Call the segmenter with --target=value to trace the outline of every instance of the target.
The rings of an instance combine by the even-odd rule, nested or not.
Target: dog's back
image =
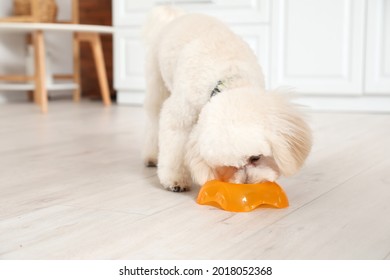
[[[196,67],[199,74],[203,68],[204,73],[208,73],[210,68],[213,68],[212,74],[216,75],[215,80],[227,75],[217,72],[231,71],[231,66],[242,62],[247,65],[242,65],[247,71],[240,69],[239,71],[241,75],[245,75],[245,71],[250,79],[260,87],[264,88],[263,74],[255,55],[247,43],[229,29],[225,24],[214,18],[206,15],[198,14],[187,14],[182,11],[175,8],[165,6],[161,6],[153,10],[145,26],[145,37],[149,53],[154,53],[161,68],[160,70],[167,86],[170,90],[176,65],[183,64],[178,60],[183,60],[191,67]]]

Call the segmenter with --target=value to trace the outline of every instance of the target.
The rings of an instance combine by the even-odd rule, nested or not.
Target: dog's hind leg
[[[195,121],[191,114],[189,107],[184,104],[177,96],[172,95],[165,102],[162,109],[160,117],[159,140],[159,145],[160,149],[158,161],[158,174],[161,184],[167,189],[176,192],[181,192],[189,189],[192,181],[189,171],[184,163],[185,149],[192,127]]]
[[[144,107],[147,117],[147,121],[143,149],[143,159],[146,166],[151,167],[157,166],[158,150],[159,117],[161,109],[163,103],[169,95],[169,92],[164,83],[157,64],[157,60],[153,57],[148,57],[146,64],[147,79],[146,80],[146,94],[144,103]]]

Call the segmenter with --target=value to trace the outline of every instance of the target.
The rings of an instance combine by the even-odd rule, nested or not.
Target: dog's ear
[[[312,139],[311,130],[301,115],[299,111],[286,101],[284,101],[282,106],[278,105],[269,124],[270,133],[269,138],[270,143],[274,159],[280,170],[281,174],[288,176],[295,174],[300,169],[308,155],[311,149],[312,143]]]

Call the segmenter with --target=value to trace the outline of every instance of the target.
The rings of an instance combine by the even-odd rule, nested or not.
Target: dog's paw
[[[164,188],[170,191],[175,192],[184,192],[189,190],[192,182],[191,177],[186,168],[182,165],[172,167],[168,168],[164,165],[159,167],[157,171],[160,182]]]
[[[165,186],[164,185],[165,189],[166,189],[173,192],[182,192],[189,191],[190,187],[188,186],[182,186],[178,184],[177,185],[176,183],[171,185]]]

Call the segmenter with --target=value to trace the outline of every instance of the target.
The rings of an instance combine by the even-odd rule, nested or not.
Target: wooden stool
[[[2,22],[13,22],[15,25],[7,28],[18,30],[23,28],[31,31],[32,37],[31,43],[34,47],[35,72],[33,76],[19,75],[4,75],[0,76],[0,80],[18,82],[34,81],[35,86],[33,94],[34,102],[40,106],[42,112],[46,113],[48,110],[48,96],[47,91],[46,78],[44,30],[69,30],[73,32],[73,59],[74,67],[72,75],[53,75],[56,78],[73,80],[77,87],[73,92],[73,101],[79,102],[81,94],[80,61],[80,43],[85,42],[90,43],[98,76],[99,84],[104,105],[108,106],[111,105],[110,93],[108,83],[101,40],[98,32],[90,31],[94,26],[79,25],[78,0],[72,0],[72,17],[71,21],[52,24],[39,24],[36,17],[38,6],[36,0],[32,0],[32,16],[20,17],[11,17],[0,20]],[[33,23],[28,28],[20,22],[32,21]],[[74,25],[73,27],[65,26],[67,25]],[[18,27],[18,22],[21,23]]]
[[[74,73],[70,77],[79,86],[73,93],[73,100],[77,102],[80,100],[80,90],[81,86],[79,54],[79,42],[86,42],[90,43],[92,50],[96,68],[102,97],[104,105],[108,106],[111,105],[110,93],[108,83],[107,75],[105,67],[104,57],[100,37],[98,33],[76,32],[74,35],[73,52],[74,50]],[[40,107],[42,112],[46,113],[48,109],[48,98],[46,85],[45,52],[45,46],[43,30],[33,31],[33,38],[32,42],[34,47],[35,55],[35,74],[33,78],[35,82],[34,100]],[[29,81],[32,77],[24,77]]]

